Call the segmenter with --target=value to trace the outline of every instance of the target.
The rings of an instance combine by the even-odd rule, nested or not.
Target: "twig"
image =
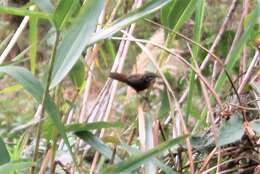
[[[200,172],[198,173],[201,173],[204,169],[205,171],[205,169],[212,158],[217,150],[216,146],[209,154],[204,161],[201,168],[200,167]]]
[[[224,72],[228,78],[229,81],[237,96],[240,104],[240,98],[234,85],[229,74],[224,65],[223,61],[213,53],[211,52],[207,49],[201,45],[199,43],[195,42],[184,35],[176,31],[172,30],[169,28],[157,23],[147,19],[145,20],[147,21],[162,28],[163,28],[168,31],[180,36],[181,37],[186,40],[199,47],[203,50],[206,51],[209,56],[209,58],[213,57],[222,67],[224,71]],[[188,87],[184,92],[180,99],[180,102],[183,102],[187,96],[188,94]],[[200,70],[203,70],[205,67],[208,61],[206,58],[200,66]],[[197,77],[198,76],[194,77],[197,78]],[[222,105],[221,108],[223,108]]]
[[[149,41],[146,41],[138,39],[133,39],[133,37],[132,35],[130,40],[131,40],[135,41],[138,46],[146,53],[148,57],[153,64],[155,66],[163,80],[169,92],[173,98],[173,100],[175,103],[176,109],[178,112],[180,116],[181,124],[183,128],[184,132],[184,134],[189,134],[189,132],[185,123],[182,112],[181,111],[180,106],[177,100],[173,91],[170,86],[170,85],[162,72],[159,66],[156,62],[153,57],[147,49],[140,43],[138,42],[147,42]],[[194,167],[192,155],[192,148],[191,143],[189,139],[190,138],[186,138],[186,142],[188,150],[188,155],[190,163],[190,169],[192,174],[195,172]],[[170,54],[172,52],[168,49],[160,45],[156,44],[152,42],[149,42],[150,43],[160,48],[166,49]],[[178,55],[182,60],[183,58]],[[121,38],[119,39],[123,39],[125,38]],[[175,53],[174,55],[176,55]],[[184,61],[186,61],[185,59]]]
[[[249,0],[243,0],[243,10],[242,14],[241,19],[238,26],[237,33],[242,31],[243,27],[244,19],[247,15],[248,13],[249,4]],[[245,46],[243,49],[242,59],[241,57],[240,64],[240,72],[244,72],[246,71],[247,61],[247,50]],[[239,80],[240,84],[243,78],[240,78]]]
[[[214,113],[212,108],[211,105],[210,99],[204,83],[203,84],[201,80],[199,81],[202,88],[202,92],[204,97],[207,108],[208,108],[209,122],[212,126],[212,131],[214,136],[215,142],[217,145],[218,137],[218,131],[217,126],[214,120]],[[200,70],[198,65],[196,61],[194,61],[194,64],[195,66],[198,70],[200,73]],[[219,155],[217,156],[219,157],[218,159],[218,163],[219,165],[220,157],[220,148],[217,148],[218,152]],[[190,51],[191,56],[194,57],[194,54],[193,56],[192,51],[188,43],[187,45]],[[218,172],[218,169],[217,170]]]
[[[175,56],[185,64],[191,68],[199,77],[207,87],[212,93],[216,99],[216,100],[221,107],[222,108],[223,108],[222,103],[219,96],[217,94],[210,85],[206,80],[197,69],[182,57],[179,55],[175,53],[171,50],[165,47],[154,42],[141,39],[137,39],[132,36],[131,37],[131,38],[114,37],[112,37],[112,39],[119,40],[128,40],[136,42],[138,46],[138,44],[139,42],[144,43],[148,43],[153,45],[162,49],[170,54],[174,55]],[[163,76],[163,73],[159,74],[162,76]],[[160,70],[159,66],[158,67]],[[143,47],[142,49],[144,49]]]
[[[220,41],[224,32],[227,27],[228,22],[234,11],[238,3],[238,0],[233,0],[231,4],[228,12],[223,22],[215,39],[210,49],[209,50],[210,53],[213,53],[216,47]],[[208,53],[202,64],[201,65],[202,69],[204,68],[209,60],[211,55],[209,54]]]
[[[236,161],[236,159],[230,159],[232,160],[228,160],[221,163],[203,172],[200,174],[205,174],[209,173],[213,170],[223,165],[233,161]]]
[[[40,168],[39,173],[40,174],[44,174],[45,173],[48,166],[48,164],[52,155],[53,151],[51,148],[49,149],[48,150],[46,155],[45,155]]]
[[[260,108],[254,108],[243,106],[236,105],[231,103],[228,104],[235,107],[236,107],[243,110],[256,111],[260,111]]]
[[[107,93],[107,95],[105,96],[103,94],[104,98],[100,101],[103,103],[106,96],[105,105],[104,104],[96,105],[95,109],[96,108],[100,108],[98,110],[102,109],[100,107],[104,110],[102,114],[102,118],[99,118],[103,120],[103,121],[107,121],[109,116],[110,110],[111,110],[113,101],[115,96],[118,83],[117,81],[112,81],[112,84],[110,78],[109,81],[105,84],[111,84],[108,86],[109,85],[105,85],[106,87],[104,91],[104,93]],[[122,71],[123,67],[126,57],[127,53],[128,53],[128,49],[130,45],[130,41],[122,41],[120,44],[119,49],[117,53],[116,59],[114,63],[111,71],[115,71],[120,72]],[[134,31],[135,25],[136,24],[133,24],[130,26],[129,33],[131,33]],[[138,3],[133,3],[136,4],[132,7],[135,8],[139,6],[140,6],[142,1],[138,1]],[[105,131],[105,129],[102,129],[100,135],[101,138],[104,135]],[[91,167],[92,170],[90,171],[92,172],[94,171],[94,167]],[[96,165],[93,161],[92,166],[94,165],[95,166]],[[98,115],[92,115],[96,117]]]
[[[253,71],[253,68],[260,59],[259,60],[260,55],[259,57],[259,52],[258,49],[255,53],[254,57],[250,65],[249,66],[247,71],[242,81],[240,87],[239,85],[238,93],[241,94],[243,89],[244,89],[245,86],[248,81],[252,71]]]
[[[19,37],[27,25],[29,20],[29,16],[25,16],[22,21],[20,25],[14,34],[8,45],[0,57],[0,64],[2,64],[13,47],[17,41]],[[35,6],[31,6],[30,8],[29,6],[29,10],[34,10]]]

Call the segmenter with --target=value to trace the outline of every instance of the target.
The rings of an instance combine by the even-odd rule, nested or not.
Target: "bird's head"
[[[158,77],[160,77],[156,74],[151,72],[146,72],[144,75],[144,79],[146,82],[150,82],[153,81]]]

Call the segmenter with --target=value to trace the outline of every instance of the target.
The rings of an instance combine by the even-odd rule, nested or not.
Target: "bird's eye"
[[[148,76],[144,79],[146,79],[147,82],[148,80],[148,82],[152,80],[154,78],[152,76]]]

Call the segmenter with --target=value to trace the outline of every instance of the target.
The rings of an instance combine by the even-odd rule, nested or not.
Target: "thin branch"
[[[132,36],[131,38],[114,37],[112,37],[112,39],[119,40],[126,40],[133,41],[137,43],[139,42],[144,43],[148,43],[153,45],[162,49],[170,54],[174,55],[175,56],[185,64],[191,68],[198,76],[212,93],[216,99],[216,100],[221,107],[222,108],[223,108],[222,103],[219,96],[217,94],[210,85],[206,80],[197,69],[186,60],[182,57],[179,55],[175,53],[171,50],[165,47],[154,42],[141,39],[137,39]],[[162,74],[160,74],[162,77],[163,72]]]

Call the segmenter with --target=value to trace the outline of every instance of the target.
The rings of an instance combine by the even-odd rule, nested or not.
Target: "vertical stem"
[[[42,108],[41,112],[40,113],[40,119],[42,119],[44,114],[45,109],[45,105],[47,97],[49,92],[49,88],[51,80],[54,65],[55,57],[56,53],[59,39],[59,35],[60,35],[59,31],[56,32],[56,37],[53,50],[51,56],[50,68],[48,74],[47,81],[44,92],[41,104]],[[34,163],[37,159],[38,152],[39,148],[39,145],[41,133],[41,122],[37,125],[36,136],[36,143],[33,156],[33,161]],[[35,173],[34,172],[35,167],[32,167],[30,173],[31,174]]]
[[[55,154],[57,153],[55,153],[57,146],[56,148],[57,144],[56,146],[57,140],[59,138],[55,137],[53,141],[53,144],[51,149],[52,153],[51,157],[51,161],[50,174],[55,174],[55,160],[54,162],[55,158]]]
[[[145,127],[146,125],[145,129],[146,133],[145,142],[145,151],[149,151],[148,150],[153,148],[154,147],[153,134],[153,128],[152,123],[153,125],[153,119],[151,114],[147,113],[143,116],[145,116]],[[155,165],[151,162],[147,162],[149,163],[144,164],[144,170],[145,174],[156,174],[156,169]]]

